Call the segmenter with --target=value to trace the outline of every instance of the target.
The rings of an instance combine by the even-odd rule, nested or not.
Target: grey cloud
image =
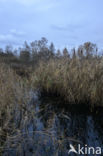
[[[68,28],[64,26],[51,25],[51,28],[55,30],[62,31],[68,31]]]
[[[55,30],[62,31],[64,31],[75,32],[76,30],[84,28],[85,27],[84,23],[83,25],[79,24],[67,24],[69,25],[61,26],[55,25],[51,25],[51,28]]]
[[[11,29],[10,31],[10,35],[11,34],[15,36],[24,36],[26,33],[23,31],[18,31],[15,29]]]
[[[24,39],[21,39],[25,36],[25,32],[21,31],[17,31],[16,29],[11,29],[8,34],[0,34],[0,43],[5,44],[5,45],[8,44],[20,45],[21,43],[21,41],[22,43]]]

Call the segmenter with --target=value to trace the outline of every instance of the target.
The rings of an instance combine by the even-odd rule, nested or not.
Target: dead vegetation
[[[68,104],[88,104],[93,107],[96,106],[103,106],[103,58],[96,58],[86,59],[80,60],[77,56],[76,58],[68,59],[63,59],[65,58],[59,59],[52,59],[49,61],[45,63],[46,62],[41,62],[38,67],[37,69],[32,76],[32,80],[33,86],[39,88],[41,91],[42,92],[53,95],[58,95],[64,99]]]
[[[20,117],[20,113],[24,113],[26,109],[26,103],[28,103],[29,97],[26,86],[26,83],[24,83],[24,79],[23,81],[19,76],[18,77],[12,69],[6,65],[2,63],[0,63],[0,147],[2,147],[5,141],[6,137],[13,133],[17,127],[16,123],[17,123],[16,119],[17,120],[19,121]]]

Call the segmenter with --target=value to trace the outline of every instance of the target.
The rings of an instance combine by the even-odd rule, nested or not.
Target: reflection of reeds
[[[12,136],[8,136],[7,139],[7,140],[11,141],[15,140],[13,141],[18,140],[19,137],[23,137],[24,135],[24,138],[27,134],[29,136],[31,134],[35,134],[33,133],[43,135],[49,137],[51,137],[51,139],[56,139],[55,135],[54,133],[53,135],[54,131],[52,132],[51,130],[51,132],[44,130],[46,131],[42,130],[44,131],[40,131],[35,130],[35,131],[21,132],[20,132],[16,135]],[[61,136],[62,140],[62,141],[66,140],[78,143],[83,143],[79,140],[75,139],[71,137],[62,138]],[[59,135],[59,137],[60,137],[60,136]]]
[[[48,155],[49,150],[52,148],[54,148],[54,151],[51,152],[56,152],[61,151],[66,152],[66,144],[72,142],[75,144],[82,144],[82,142],[73,138],[69,137],[65,138],[64,136],[58,136],[61,137],[57,139],[53,133],[51,130],[51,132],[45,131],[28,131],[28,133],[20,133],[14,136],[11,136],[7,138],[7,141],[5,145],[5,154],[7,150],[8,154],[9,152],[14,150],[16,153],[16,155],[18,151],[21,155],[25,151],[27,150],[28,152],[29,148],[29,147],[23,151],[23,145],[24,147],[28,144],[26,143],[32,144],[32,148],[31,149],[33,153],[34,151],[34,154],[39,153],[42,148],[43,150],[43,147],[45,147],[47,151],[45,151],[47,154]],[[34,135],[31,138],[30,134]],[[36,147],[36,151],[34,150]]]
[[[41,92],[50,94],[51,95],[58,95],[64,99],[64,101],[66,101],[71,104],[89,104],[93,107],[95,105],[99,105],[103,106],[103,80],[103,59],[92,58],[88,59],[80,60],[77,58],[73,59],[62,59],[56,60],[58,59],[47,61],[49,62],[41,62],[38,67],[37,69],[32,76],[32,78],[31,79],[34,86],[41,89]]]

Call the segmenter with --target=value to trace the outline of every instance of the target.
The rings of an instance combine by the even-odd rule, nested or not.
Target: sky
[[[103,0],[0,0],[0,47],[4,47],[6,45],[12,45],[15,47],[22,45],[24,41],[28,41],[29,43],[32,41],[41,39],[41,37],[45,37],[47,38],[49,42],[53,42],[57,48],[70,47],[76,47],[81,44],[88,41],[95,43],[100,47],[102,48],[103,46],[103,16],[102,18],[103,12]]]

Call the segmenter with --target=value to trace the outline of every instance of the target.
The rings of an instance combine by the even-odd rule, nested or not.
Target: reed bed
[[[0,63],[0,150],[2,149],[1,147],[3,146],[5,141],[6,141],[7,136],[11,135],[10,134],[14,133],[14,131],[18,129],[18,125],[17,122],[19,122],[20,118],[20,114],[22,115],[26,109],[26,103],[27,103],[29,99],[28,95],[29,95],[25,84],[23,80],[18,76],[15,73],[11,68],[6,65],[2,63]]]
[[[66,103],[67,104],[85,104],[91,106],[89,107],[99,106],[103,106],[103,58],[101,57],[93,57],[89,59],[84,58],[82,60],[77,57],[69,59],[71,58],[51,59],[50,61],[46,62],[41,61],[37,68],[32,75],[31,80],[34,87],[40,89],[41,93],[56,96],[61,96]]]

